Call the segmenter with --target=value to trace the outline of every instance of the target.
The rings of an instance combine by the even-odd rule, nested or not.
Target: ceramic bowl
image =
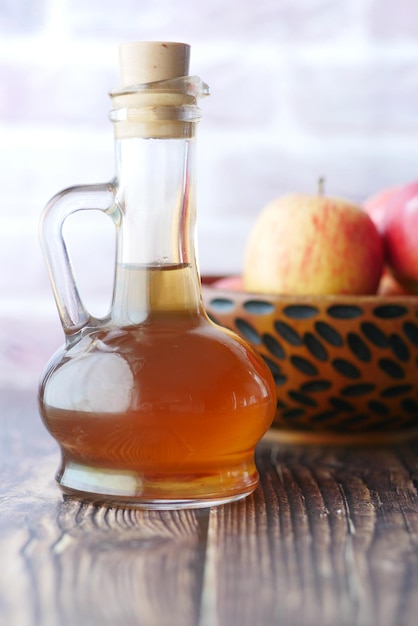
[[[203,288],[204,304],[209,315],[214,321],[238,333],[256,349],[268,365],[276,382],[277,394],[277,411],[269,436],[285,441],[367,443],[393,442],[414,437],[418,434],[418,296],[361,296],[297,297],[259,295],[243,292],[217,289],[205,284]]]

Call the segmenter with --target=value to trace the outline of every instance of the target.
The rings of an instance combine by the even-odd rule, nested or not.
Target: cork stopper
[[[194,136],[196,123],[200,117],[200,111],[197,105],[197,98],[208,94],[208,86],[197,77],[189,76],[190,45],[184,43],[153,41],[122,44],[119,48],[120,74],[121,87],[111,91],[112,104],[111,119],[115,124],[115,134],[117,138],[143,137],[148,138],[188,138]]]
[[[138,42],[122,44],[119,48],[121,87],[126,87],[159,81],[172,79],[188,75],[189,71],[190,48],[188,44],[172,42]]]

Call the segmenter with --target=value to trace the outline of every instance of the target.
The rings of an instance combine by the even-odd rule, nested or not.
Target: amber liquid
[[[188,265],[163,268],[120,268],[112,318],[101,328],[88,333],[50,365],[41,387],[41,413],[47,428],[61,446],[63,462],[57,478],[65,492],[111,502],[150,507],[201,506],[244,497],[256,487],[258,477],[254,463],[254,447],[271,423],[275,409],[275,386],[263,361],[239,338],[209,321],[197,302]]]

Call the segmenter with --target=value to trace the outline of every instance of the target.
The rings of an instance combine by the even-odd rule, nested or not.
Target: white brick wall
[[[0,385],[34,386],[42,365],[63,339],[37,239],[37,226],[42,207],[53,194],[68,185],[109,180],[113,173],[113,134],[107,116],[109,105],[108,90],[117,85],[117,47],[120,42],[144,39],[187,40],[192,46],[192,72],[200,75],[211,86],[212,96],[201,104],[205,115],[199,129],[198,176],[199,222],[199,254],[202,273],[238,273],[246,237],[256,215],[266,201],[289,190],[315,191],[318,176],[326,176],[326,191],[359,200],[381,187],[418,177],[418,3],[414,0],[229,0],[117,0],[0,0],[0,138],[2,206],[0,216]],[[91,307],[102,305],[109,292],[109,266],[100,272],[100,259],[111,257],[111,244],[92,218],[72,228],[71,248],[83,270],[82,289]]]

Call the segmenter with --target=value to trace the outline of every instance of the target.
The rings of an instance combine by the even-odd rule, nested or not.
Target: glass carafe
[[[259,481],[254,461],[254,447],[269,427],[275,411],[275,385],[264,361],[241,339],[211,322],[204,311],[194,246],[195,210],[195,132],[200,113],[196,100],[207,92],[207,87],[199,78],[188,76],[188,45],[160,42],[121,45],[122,87],[111,92],[112,104],[111,118],[115,128],[116,175],[111,183],[70,188],[56,195],[45,208],[41,224],[41,239],[65,337],[65,345],[51,359],[41,379],[39,391],[40,412],[47,429],[60,445],[62,460],[56,479],[65,494],[104,503],[152,508],[203,507],[238,499],[252,492]],[[80,299],[62,232],[65,219],[77,210],[102,210],[115,224],[117,246],[113,298],[109,314],[100,320],[90,315]]]

